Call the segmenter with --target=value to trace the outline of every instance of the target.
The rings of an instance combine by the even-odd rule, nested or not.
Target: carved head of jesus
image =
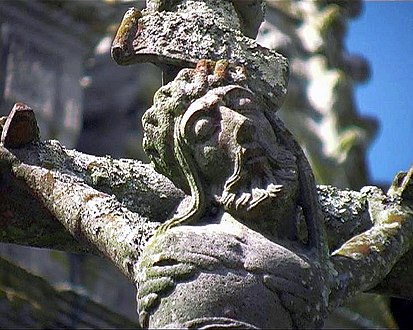
[[[257,101],[253,92],[244,86],[245,76],[241,67],[229,66],[225,62],[215,63],[204,62],[200,68],[183,70],[174,81],[160,89],[155,96],[153,107],[146,112],[143,118],[144,134],[144,148],[158,170],[168,177],[178,186],[194,196],[199,202],[198,208],[204,208],[208,205],[219,205],[236,219],[249,223],[270,235],[279,234],[278,219],[291,221],[296,215],[296,199],[298,192],[298,171],[296,158],[279,139],[277,129],[268,118],[269,109]]]

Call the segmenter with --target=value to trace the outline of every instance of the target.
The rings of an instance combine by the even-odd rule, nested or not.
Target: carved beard
[[[219,199],[219,203],[235,218],[260,231],[274,236],[290,235],[292,231],[284,226],[293,227],[297,217],[296,202],[298,190],[298,170],[294,155],[283,147],[278,145],[275,150],[267,151],[256,142],[253,142],[240,148],[236,154],[233,175],[226,181],[222,195]]]

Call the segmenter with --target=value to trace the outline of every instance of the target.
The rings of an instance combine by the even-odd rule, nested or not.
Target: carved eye
[[[203,140],[207,139],[213,135],[215,128],[211,118],[203,117],[202,117],[195,122],[194,128],[195,138]]]

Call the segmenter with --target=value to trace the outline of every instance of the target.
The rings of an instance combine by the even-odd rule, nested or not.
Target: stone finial
[[[1,143],[4,147],[9,148],[18,148],[22,147],[31,142],[35,141],[39,141],[39,128],[38,128],[34,112],[30,107],[25,104],[21,103],[16,103],[13,107],[9,115],[5,121],[2,132],[1,137]]]
[[[260,46],[252,39],[243,34],[239,16],[237,10],[246,14],[249,3],[258,8],[261,1],[250,1],[246,2],[225,0],[206,0],[200,1],[193,0],[189,1],[155,1],[153,6],[141,12],[132,8],[126,13],[118,30],[112,46],[112,56],[118,64],[125,65],[142,62],[152,62],[163,70],[165,83],[173,80],[181,68],[194,68],[200,59],[207,59],[216,61],[223,59],[241,64],[249,72],[250,88],[269,105],[275,109],[280,107],[285,97],[288,78],[288,64],[286,59],[280,54]],[[172,6],[164,10],[157,11],[168,4]]]

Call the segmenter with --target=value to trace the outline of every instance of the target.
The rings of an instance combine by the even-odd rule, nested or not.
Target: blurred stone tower
[[[353,85],[366,81],[369,77],[369,67],[367,62],[362,56],[347,54],[344,42],[347,24],[350,19],[359,15],[362,5],[360,1],[285,1],[267,0],[266,21],[262,24],[257,40],[261,45],[278,51],[288,58],[290,65],[290,79],[287,98],[280,112],[280,116],[298,139],[310,161],[318,183],[335,185],[339,187],[356,189],[368,183],[369,174],[365,164],[365,152],[376,130],[377,123],[374,119],[361,117],[358,113],[353,98]]]
[[[369,171],[366,165],[366,151],[377,130],[377,121],[373,118],[361,117],[353,98],[353,90],[356,85],[367,81],[371,73],[367,61],[361,56],[347,53],[345,45],[345,39],[347,24],[361,13],[363,3],[358,0],[350,1],[330,0],[308,1],[291,0],[287,1],[267,0],[267,10],[264,22],[261,26],[257,40],[263,46],[276,50],[288,58],[290,66],[290,77],[287,96],[279,115],[296,137],[309,159],[318,184],[328,184],[357,190],[361,187],[369,184]],[[326,327],[354,327],[363,328],[395,326],[386,299],[380,296],[360,295],[338,310],[326,322]]]

